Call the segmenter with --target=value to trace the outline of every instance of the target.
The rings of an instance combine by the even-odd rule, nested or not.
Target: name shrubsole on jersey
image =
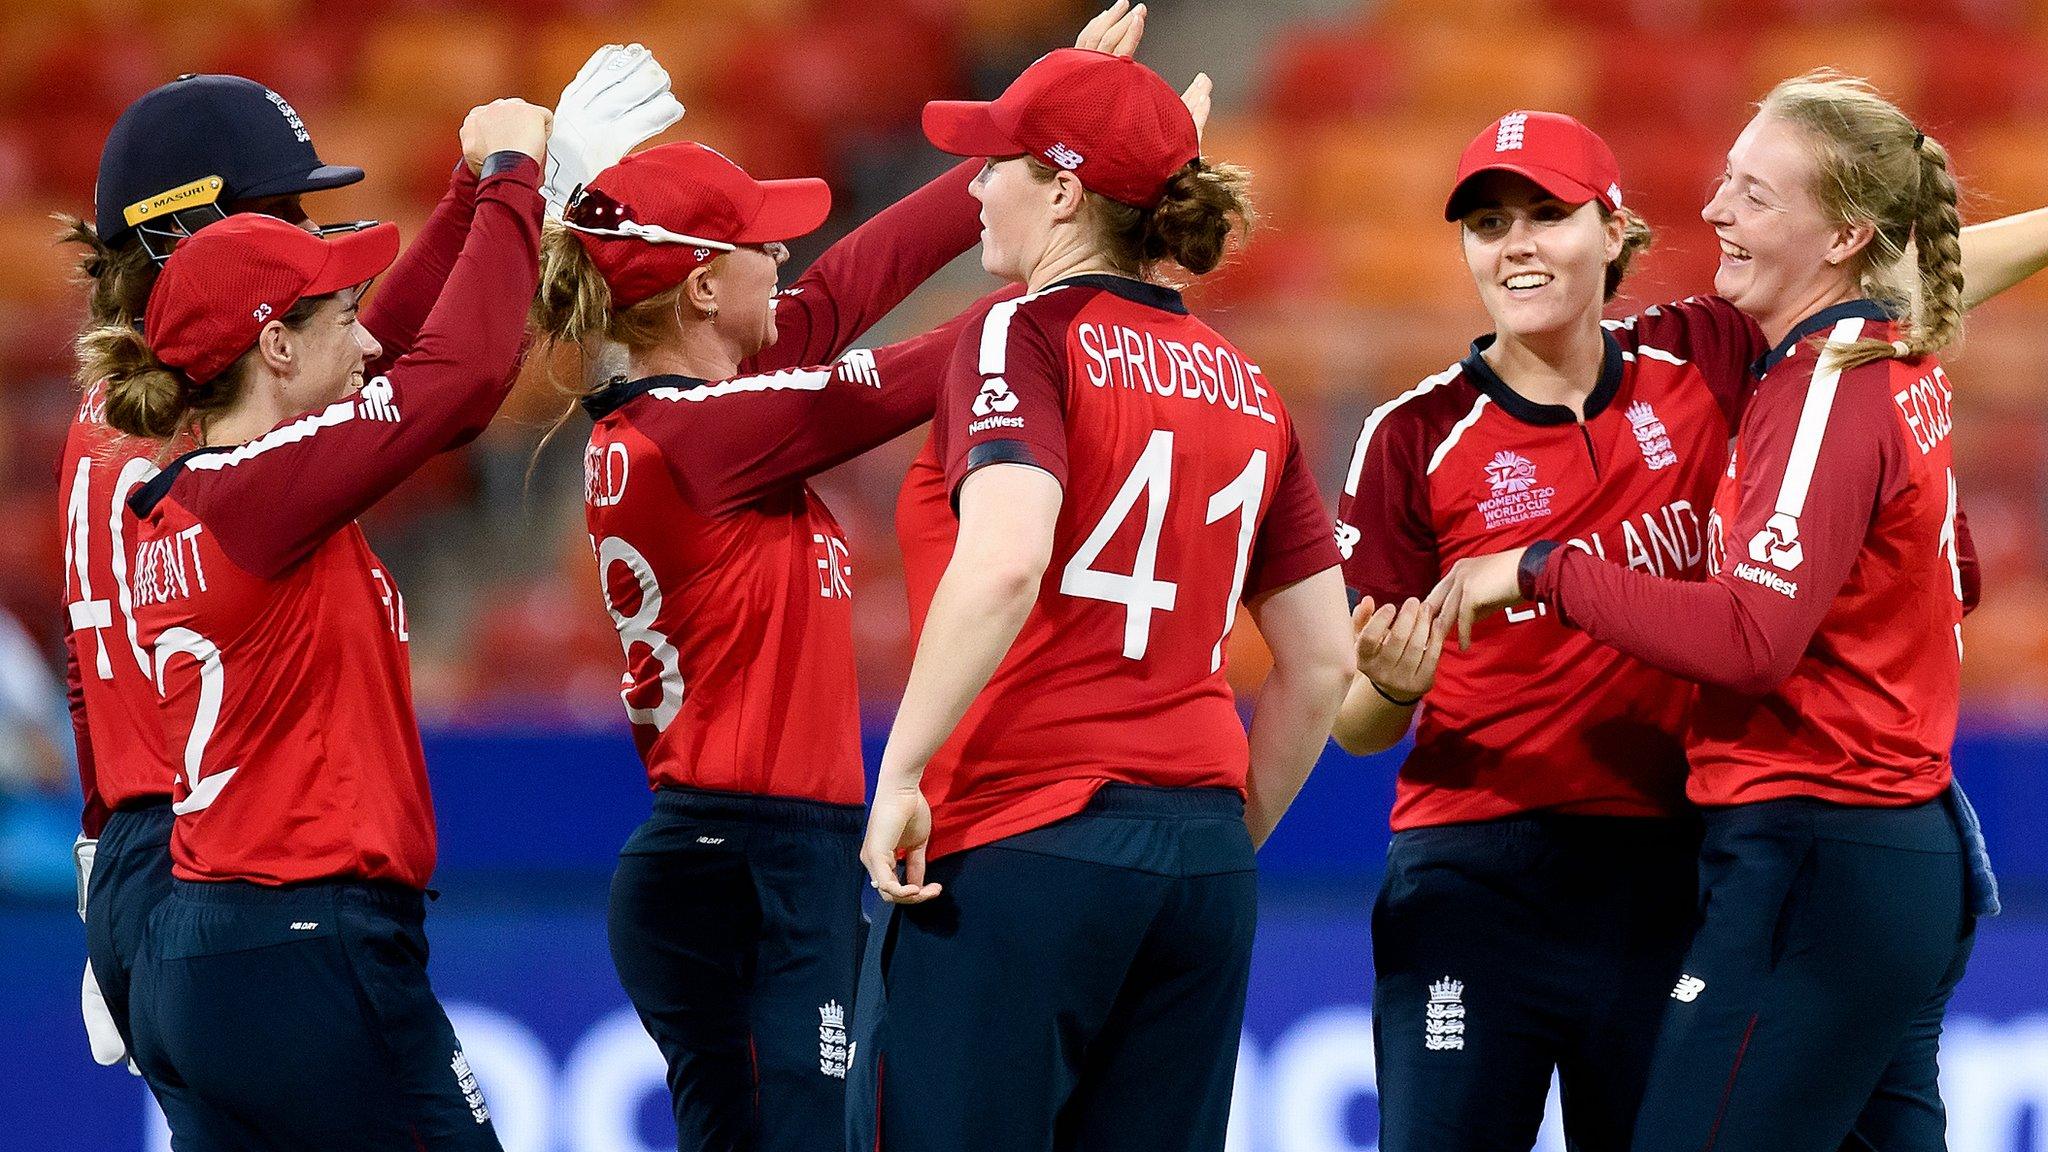
[[[1262,370],[1226,347],[1176,341],[1120,325],[1082,323],[1076,333],[1080,350],[1086,358],[1084,370],[1087,381],[1097,388],[1117,386],[1158,395],[1197,399],[1275,425],[1278,419],[1264,407],[1269,394],[1261,382]]]

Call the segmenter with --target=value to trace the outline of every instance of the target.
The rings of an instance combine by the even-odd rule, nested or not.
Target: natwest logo
[[[1803,548],[1799,539],[1799,526],[1797,517],[1785,512],[1776,512],[1770,518],[1763,529],[1754,535],[1749,545],[1750,558],[1759,563],[1767,563],[1782,571],[1791,572],[1803,563]]]
[[[1010,391],[1005,380],[999,376],[986,381],[971,406],[974,415],[984,417],[997,413],[1007,413],[1015,410],[1019,403],[1017,396]]]
[[[1789,598],[1797,598],[1798,584],[1785,578],[1777,573],[1759,565],[1745,563],[1736,565],[1734,575],[1738,578],[1770,589]]]

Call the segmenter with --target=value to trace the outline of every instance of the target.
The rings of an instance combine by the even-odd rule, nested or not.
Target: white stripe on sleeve
[[[1355,496],[1369,444],[1378,427],[1391,412],[1403,404],[1457,378],[1462,370],[1462,365],[1454,365],[1444,371],[1424,379],[1416,386],[1375,408],[1366,420],[1356,443],[1347,475],[1344,490],[1347,495]]]
[[[1775,505],[1775,511],[1795,517],[1801,515],[1808,494],[1841,376],[1841,369],[1824,349],[1809,385],[1792,446],[1786,470]],[[1839,321],[1830,334],[1829,345],[1854,343],[1859,337],[1865,322],[1861,317]]]

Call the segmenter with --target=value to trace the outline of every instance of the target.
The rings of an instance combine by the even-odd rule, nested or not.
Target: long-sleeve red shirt
[[[1796,796],[1867,806],[1905,805],[1933,799],[1948,785],[1959,698],[1960,623],[1968,597],[1951,443],[1950,384],[1933,357],[1884,360],[1841,372],[1818,357],[1808,338],[1821,334],[1839,344],[1862,338],[1895,339],[1897,328],[1879,305],[1858,301],[1826,310],[1800,325],[1764,363],[1709,523],[1710,578],[1696,583],[1658,579],[1565,546],[1534,562],[1534,592],[1567,622],[1625,653],[1702,685],[1688,732],[1689,797],[1700,805],[1727,805]]]
[[[352,396],[284,423],[248,443],[187,452],[129,501],[138,521],[133,580],[142,644],[153,654],[165,732],[179,771],[172,786],[174,874],[189,880],[240,880],[276,884],[335,878],[376,879],[422,888],[436,860],[432,807],[412,704],[404,601],[353,520],[434,454],[481,432],[509,390],[537,280],[541,207],[538,164],[522,157],[502,170],[487,167],[460,255],[408,353]]]
[[[119,435],[104,424],[104,388],[97,383],[87,389],[66,438],[58,474],[66,541],[67,682],[84,802],[82,829],[96,838],[112,809],[170,800],[175,767],[165,755],[151,655],[138,642],[127,550],[135,539],[135,517],[125,504],[136,489],[158,474],[156,444]],[[474,209],[477,179],[458,163],[449,188],[418,235],[372,291],[361,319],[383,348],[379,361],[366,366],[365,378],[374,378],[410,351],[460,252]]]
[[[963,164],[884,211],[829,249],[776,302],[777,341],[743,365],[742,375],[717,382],[668,375],[615,383],[584,402],[595,422],[586,454],[586,516],[607,609],[620,638],[626,665],[620,693],[652,786],[689,787],[858,805],[863,798],[851,609],[854,565],[842,531],[807,479],[928,421],[958,332],[990,302],[929,334],[883,348],[843,353],[866,329],[979,237],[978,209],[966,190],[977,165]]]

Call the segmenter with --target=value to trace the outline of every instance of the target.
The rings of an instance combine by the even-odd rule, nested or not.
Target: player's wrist
[[[1520,594],[1526,600],[1538,600],[1538,583],[1553,553],[1561,546],[1561,542],[1553,540],[1540,540],[1526,547],[1517,564],[1517,583]]]
[[[1385,701],[1399,708],[1412,708],[1418,705],[1426,692],[1416,692],[1412,696],[1394,693],[1368,674],[1366,679],[1376,693]]]

